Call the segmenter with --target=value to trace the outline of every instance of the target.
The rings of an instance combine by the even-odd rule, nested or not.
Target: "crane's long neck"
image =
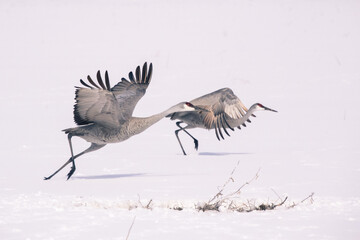
[[[247,121],[256,110],[257,112],[256,105],[257,104],[253,104],[249,109],[244,116],[239,119],[233,119],[227,118],[227,121],[232,128],[234,128],[241,125]]]
[[[132,117],[131,122],[130,120],[128,131],[133,135],[138,134],[144,131],[151,126],[159,121],[163,118],[172,113],[176,112],[175,106],[172,107],[160,113],[147,117]]]

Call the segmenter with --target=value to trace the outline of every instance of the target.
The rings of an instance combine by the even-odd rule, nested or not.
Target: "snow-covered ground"
[[[1,113],[0,222],[0,239],[126,239],[130,226],[134,222],[129,239],[360,239],[360,223],[360,94],[360,1],[328,1],[230,1],[141,1],[12,1],[2,0],[0,4],[0,71],[3,85],[0,97]],[[113,85],[145,61],[154,63],[154,75],[147,93],[137,106],[134,116],[147,116],[164,110],[180,101],[189,100],[223,87],[231,87],[247,106],[259,102],[280,112],[259,112],[248,127],[234,133],[224,141],[218,142],[213,131],[197,129],[190,131],[200,142],[199,152],[194,151],[192,140],[182,133],[181,137],[189,156],[183,156],[174,135],[175,123],[165,119],[141,134],[122,143],[114,144],[79,158],[75,176],[66,182],[67,167],[50,181],[42,180],[63,164],[70,156],[67,139],[61,129],[74,126],[72,113],[75,85],[89,74],[94,77],[97,70],[108,70]],[[231,192],[254,177],[259,170],[259,178],[243,188],[236,201],[240,203],[278,203],[288,195],[288,200],[273,211],[236,212],[225,210],[200,212],[194,209],[196,204],[208,201],[228,179],[239,162],[232,181],[226,188],[226,192]],[[73,138],[75,153],[89,146],[84,140]],[[314,198],[299,203],[314,191]],[[172,210],[171,207],[182,207],[182,211]],[[287,207],[298,202],[294,208]]]

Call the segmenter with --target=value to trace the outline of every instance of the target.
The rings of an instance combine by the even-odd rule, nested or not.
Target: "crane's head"
[[[196,106],[189,102],[182,102],[173,107],[177,108],[176,109],[176,112],[193,111],[207,111],[207,110],[200,107]]]
[[[188,110],[191,111],[195,110],[195,106],[191,103],[190,102],[186,102],[183,104],[184,110]]]
[[[259,104],[261,103],[256,103],[255,105],[255,109],[259,111],[260,110],[265,110],[270,111],[277,112],[277,111],[264,106],[265,105]]]
[[[196,106],[189,102],[185,102],[184,104],[184,108],[187,109],[189,110],[187,111],[209,111],[205,109],[198,106]]]

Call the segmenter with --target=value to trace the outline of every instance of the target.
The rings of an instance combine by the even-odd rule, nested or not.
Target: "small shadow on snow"
[[[101,175],[83,176],[75,176],[72,178],[77,179],[109,179],[124,178],[135,177],[139,177],[147,175],[146,173],[131,173],[129,174],[111,174]]]
[[[252,154],[252,153],[236,152],[201,152],[197,155],[210,156],[220,156],[235,155],[243,155]]]

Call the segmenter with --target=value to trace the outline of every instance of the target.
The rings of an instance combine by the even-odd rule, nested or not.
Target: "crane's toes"
[[[50,177],[44,177],[44,180],[48,180],[52,178]]]
[[[74,166],[73,166],[70,171],[67,175],[67,177],[68,175],[67,180],[69,180],[71,176],[72,176],[76,169]]]
[[[199,147],[198,141],[199,140],[194,139],[195,149],[198,150],[198,145]]]

